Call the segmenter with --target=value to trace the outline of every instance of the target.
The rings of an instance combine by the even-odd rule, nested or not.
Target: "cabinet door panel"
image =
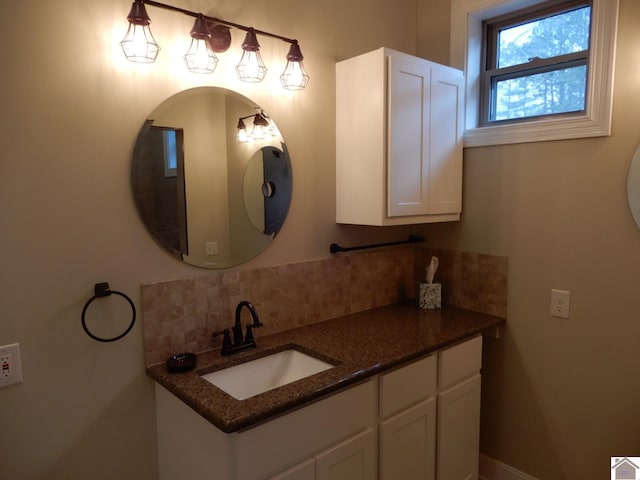
[[[435,397],[437,386],[437,355],[431,355],[388,373],[381,375],[379,381],[380,389],[379,408],[381,417],[385,418],[431,397]]]
[[[376,460],[376,443],[373,429],[369,429],[363,433],[351,438],[316,456],[316,480],[375,480],[377,475]]]
[[[388,216],[419,215],[428,213],[429,161],[429,140],[426,135],[429,127],[429,98],[430,68],[426,62],[402,57],[389,57],[388,71],[389,79],[388,108]]]
[[[315,480],[315,462],[313,458],[311,458],[306,461],[287,470],[271,478],[270,480]]]
[[[431,480],[435,479],[436,439],[436,403],[435,398],[431,398],[380,424],[380,480]]]
[[[463,125],[462,121],[463,109],[463,77],[460,72],[434,67],[431,71],[431,114],[429,152],[429,213],[434,214],[456,213],[461,211],[462,197],[462,143]]]
[[[438,445],[437,462],[437,480],[478,480],[480,400],[481,376],[477,375],[443,392],[438,395],[438,415],[437,438]]]
[[[482,359],[482,338],[479,334],[478,336],[441,351],[438,355],[438,385],[440,389],[444,389],[457,383],[480,372]]]

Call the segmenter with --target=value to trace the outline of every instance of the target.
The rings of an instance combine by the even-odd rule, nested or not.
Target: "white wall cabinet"
[[[265,480],[477,480],[478,464],[480,397],[481,335],[376,377],[310,405],[244,431],[228,434],[217,429],[163,387],[156,384],[159,468],[161,480]]]
[[[383,48],[336,63],[336,217],[338,223],[373,225],[396,225],[459,220],[462,202],[463,73],[459,70],[388,49]]]

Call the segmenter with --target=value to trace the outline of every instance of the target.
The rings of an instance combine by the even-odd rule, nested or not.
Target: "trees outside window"
[[[483,98],[480,123],[485,125],[500,122],[510,122],[550,115],[584,113],[586,109],[587,93],[587,77],[589,69],[591,14],[592,7],[589,1],[557,1],[532,10],[528,9],[484,21],[485,49],[484,55],[486,67],[482,79]]]

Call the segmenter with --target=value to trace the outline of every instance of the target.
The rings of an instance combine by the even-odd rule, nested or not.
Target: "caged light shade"
[[[211,35],[209,31],[204,17],[200,15],[196,19],[193,27],[190,33],[192,38],[190,47],[184,58],[187,66],[188,70],[194,73],[202,73],[206,74],[213,73],[217,65],[218,60],[211,47],[210,41]]]
[[[267,74],[267,69],[261,57],[257,35],[271,37],[290,44],[285,70],[280,77],[283,87],[292,90],[300,90],[305,88],[309,81],[309,77],[302,63],[303,57],[297,40],[214,17],[208,16],[154,0],[134,0],[128,17],[129,25],[125,37],[120,44],[127,59],[133,62],[144,63],[151,63],[155,61],[160,49],[149,27],[151,21],[146,11],[145,4],[186,15],[196,19],[190,34],[191,40],[190,46],[184,58],[188,70],[195,73],[213,73],[219,60],[214,52],[224,52],[229,48],[231,41],[230,29],[235,28],[247,32],[242,47],[242,57],[236,67],[236,73],[241,81],[250,82],[261,82]]]
[[[254,29],[250,28],[246,35],[242,45],[243,53],[240,62],[236,67],[236,71],[239,79],[243,81],[252,83],[261,82],[267,73],[267,69],[262,59],[259,51],[260,47]]]
[[[306,72],[302,64],[303,56],[296,40],[291,46],[287,55],[287,63],[284,71],[280,78],[284,88],[291,90],[303,90],[308,84],[309,80],[309,76]]]
[[[156,59],[160,48],[152,34],[149,25],[151,21],[144,4],[141,0],[137,0],[133,2],[128,18],[129,24],[127,32],[120,44],[127,59],[133,62],[140,63],[153,63]]]

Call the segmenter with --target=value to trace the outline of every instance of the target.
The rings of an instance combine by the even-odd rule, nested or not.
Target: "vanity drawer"
[[[435,395],[437,374],[436,361],[436,355],[431,355],[427,357],[380,376],[379,386],[380,390],[380,416],[384,418],[430,397]]]
[[[463,379],[480,371],[482,360],[482,336],[478,335],[473,338],[457,345],[444,350],[438,353],[439,357],[438,362],[438,388],[443,389]]]

